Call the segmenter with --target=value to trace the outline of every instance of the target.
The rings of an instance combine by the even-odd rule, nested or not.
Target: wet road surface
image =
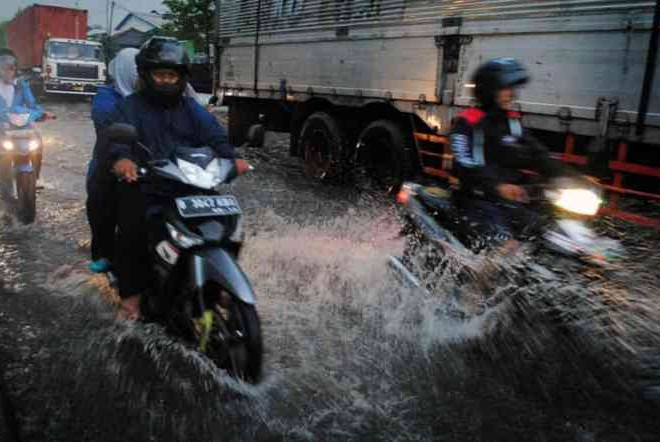
[[[503,304],[476,319],[464,321],[445,316],[438,307],[447,301],[452,283],[448,277],[446,292],[430,298],[400,288],[384,266],[388,255],[402,251],[396,210],[384,199],[306,180],[297,160],[288,158],[286,137],[270,134],[266,147],[243,152],[257,170],[234,185],[246,215],[247,244],[240,261],[258,293],[266,351],[264,382],[250,387],[228,378],[201,357],[166,337],[156,325],[112,323],[114,296],[103,279],[86,272],[89,241],[84,209],[84,176],[94,138],[87,102],[49,103],[59,119],[40,125],[47,147],[36,224],[19,226],[8,207],[0,206],[0,363],[5,401],[11,413],[0,415],[0,440],[10,440],[9,426],[15,423],[22,441],[412,440],[578,440],[582,441],[657,440],[660,428],[653,386],[659,383],[660,304],[658,300],[658,232],[642,231],[626,242],[633,252],[626,270],[590,273],[565,282],[530,280],[524,286],[496,288],[516,301]],[[623,234],[620,224],[602,226],[613,234]]]

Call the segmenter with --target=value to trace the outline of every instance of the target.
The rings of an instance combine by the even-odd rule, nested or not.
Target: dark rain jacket
[[[114,113],[108,120],[108,125],[115,123],[127,123],[132,125],[137,129],[139,141],[150,149],[154,154],[154,159],[170,159],[176,147],[199,147],[208,146],[215,150],[220,158],[234,159],[234,147],[228,143],[226,131],[215,118],[193,99],[189,97],[183,97],[179,105],[169,108],[156,105],[139,92],[124,99],[117,107]],[[139,160],[137,151],[127,145],[110,143],[99,157],[104,166],[110,168],[117,160],[124,159]]]
[[[478,108],[470,108],[458,115],[454,120],[450,140],[454,158],[454,173],[460,181],[460,189],[466,193],[491,199],[498,198],[497,186],[504,183],[517,184],[524,180],[520,169],[528,169],[535,170],[548,178],[574,172],[557,161],[550,159],[546,148],[521,127],[521,115],[517,112],[497,110],[488,113]]]

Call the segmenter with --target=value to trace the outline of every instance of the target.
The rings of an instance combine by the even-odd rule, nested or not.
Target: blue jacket
[[[111,85],[99,87],[96,94],[92,100],[91,111],[91,116],[97,133],[108,125],[108,121],[117,106],[123,99],[122,95]]]
[[[9,113],[29,113],[29,124],[39,119],[44,114],[43,110],[36,102],[28,83],[25,79],[19,78],[16,82],[13,103],[6,103],[4,99],[0,96],[0,123],[5,123],[9,121]]]
[[[109,125],[116,122],[132,124],[138,131],[138,141],[150,148],[155,155],[155,159],[170,159],[175,148],[180,146],[193,147],[199,147],[208,146],[215,150],[220,158],[234,158],[234,147],[227,142],[227,135],[225,130],[214,117],[193,99],[189,97],[184,97],[178,106],[171,108],[164,108],[153,104],[144,96],[138,92],[124,99],[117,107],[114,113],[108,120]],[[106,167],[110,167],[115,162],[120,159],[137,159],[135,153],[130,146],[119,144],[108,144],[106,150],[100,157]]]
[[[111,85],[107,86],[101,86],[92,100],[91,111],[91,115],[97,134],[97,140],[93,150],[92,157],[88,165],[87,178],[88,185],[90,180],[95,174],[98,162],[99,141],[101,141],[98,136],[99,132],[107,126],[110,118],[113,114],[118,104],[123,100],[123,96]]]

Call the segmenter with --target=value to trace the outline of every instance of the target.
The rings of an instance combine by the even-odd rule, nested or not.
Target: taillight
[[[399,191],[396,196],[396,200],[399,204],[403,205],[407,205],[410,201],[410,194],[408,190],[404,188]]]

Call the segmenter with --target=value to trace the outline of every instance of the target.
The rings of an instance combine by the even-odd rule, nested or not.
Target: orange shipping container
[[[16,53],[19,60],[19,68],[24,69],[41,65],[42,53],[46,38],[65,38],[85,40],[87,35],[87,10],[76,9],[36,4],[24,10],[10,21],[6,29],[6,36],[8,47]]]

